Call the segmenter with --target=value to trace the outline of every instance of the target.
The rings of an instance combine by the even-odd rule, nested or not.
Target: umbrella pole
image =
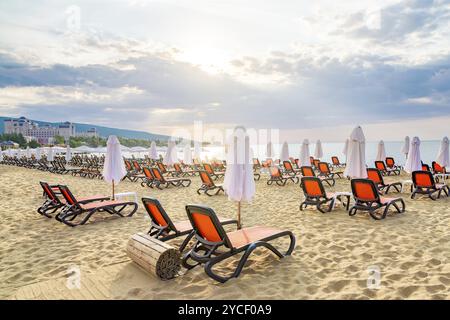
[[[241,221],[241,203],[239,200],[238,205],[238,222],[237,226],[239,230],[240,229],[242,228]]]
[[[115,189],[114,191],[115,187],[114,184],[114,180],[112,180],[112,200],[115,200]]]

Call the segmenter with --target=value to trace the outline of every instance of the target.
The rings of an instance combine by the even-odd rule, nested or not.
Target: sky
[[[191,129],[196,121],[202,121],[205,128],[225,129],[239,125],[259,129],[279,129],[281,139],[300,143],[304,138],[337,141],[345,139],[355,125],[362,125],[368,139],[400,140],[406,135],[419,136],[423,139],[439,139],[450,132],[450,0],[380,0],[314,1],[198,0],[20,1],[2,0],[0,4],[0,116],[25,116],[35,120],[80,122],[166,134],[171,134],[179,128]]]

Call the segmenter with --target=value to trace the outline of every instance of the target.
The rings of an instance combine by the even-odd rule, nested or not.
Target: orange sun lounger
[[[342,200],[341,194],[336,197],[334,193],[330,193],[326,192],[322,183],[322,180],[316,177],[302,177],[301,182],[302,180],[301,186],[304,193],[305,199],[300,205],[300,210],[302,211],[308,207],[306,206],[315,206],[320,212],[325,213],[329,212],[333,209],[336,199],[340,200],[346,207],[348,211],[350,202],[348,197],[346,205]],[[324,205],[328,205],[326,209],[322,209]]]
[[[83,203],[76,199],[67,186],[60,185],[59,188],[66,202],[66,206],[64,208],[55,218],[61,222],[72,227],[85,224],[90,218],[94,214],[98,212],[107,212],[112,215],[113,214],[123,217],[131,217],[137,210],[138,206],[136,202],[117,201],[113,200],[103,201],[95,201],[87,203]],[[75,222],[76,218],[86,213],[86,215],[80,220],[82,221]],[[131,207],[131,212],[124,214],[123,212],[127,207]]]
[[[173,222],[158,200],[154,198],[144,197],[142,200],[144,206],[151,220],[151,226],[147,234],[163,242],[182,236],[188,235],[179,248],[180,252],[183,252],[185,248],[194,235],[192,226],[189,220]],[[225,218],[219,218],[219,220],[222,225],[235,224],[237,225],[237,220]]]
[[[444,184],[437,184],[434,179],[433,174],[429,171],[415,171],[412,173],[412,177],[414,190],[411,196],[413,200],[417,194],[428,195],[430,199],[435,200],[441,197],[442,193],[449,197],[450,191],[450,187]],[[437,196],[433,195],[437,194]]]
[[[373,181],[369,179],[351,179],[351,186],[355,202],[354,206],[350,208],[349,213],[350,217],[356,215],[357,211],[367,211],[373,219],[380,220],[385,218],[391,206],[392,206],[396,209],[398,213],[403,213],[405,210],[405,201],[401,198],[391,198],[381,197],[377,187]],[[384,209],[381,214],[377,213],[377,209],[385,208]],[[401,203],[401,208],[397,205]]]
[[[242,271],[246,262],[253,251],[259,247],[264,247],[272,252],[280,258],[290,255],[294,249],[296,241],[295,237],[292,232],[271,227],[256,226],[226,233],[214,211],[210,208],[198,205],[186,205],[186,211],[194,231],[195,245],[183,257],[183,266],[190,269],[202,264],[207,275],[219,282],[223,283],[234,277],[238,277]],[[213,269],[217,264],[243,252],[243,254],[231,275],[220,275]],[[283,254],[269,242],[282,237],[290,237],[290,242],[288,250]]]

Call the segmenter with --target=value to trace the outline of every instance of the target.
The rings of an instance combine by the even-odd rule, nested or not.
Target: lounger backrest
[[[380,197],[377,189],[373,181],[369,179],[355,179],[351,180],[351,185],[353,196],[358,200],[369,202],[376,202],[380,200]]]
[[[159,162],[158,161],[157,166],[160,171],[160,172],[165,173],[166,173],[167,170],[165,165],[163,163]]]
[[[368,179],[372,180],[375,184],[379,185],[383,185],[384,183],[381,172],[378,169],[374,168],[369,168],[367,169]]]
[[[270,175],[273,177],[279,177],[281,176],[281,172],[279,168],[276,166],[271,166],[270,169]]]
[[[422,163],[422,171],[429,171],[430,173],[430,169],[429,165]]]
[[[416,187],[429,188],[434,188],[435,184],[433,176],[431,172],[429,171],[414,171],[412,174],[412,178],[413,182]]]
[[[124,160],[125,162],[126,168],[128,171],[132,170],[132,166],[130,162],[128,160]]]
[[[133,160],[133,165],[135,169],[135,170],[140,171],[141,171],[141,168],[137,160]]]
[[[167,214],[158,200],[154,198],[144,197],[142,200],[144,206],[153,223],[162,227],[164,227],[168,226],[171,230],[176,231],[176,229],[173,223],[170,218]]]
[[[318,164],[318,168],[321,173],[328,174],[330,173],[330,169],[328,163],[324,162],[319,162]]]
[[[151,170],[147,167],[143,167],[143,172],[146,178],[151,179],[153,179],[153,176]]]
[[[318,159],[314,159],[313,163],[314,167],[318,168],[319,166],[320,160]]]
[[[395,166],[395,162],[394,158],[390,157],[387,157],[386,159],[386,163],[387,167],[392,168]]]
[[[315,161],[314,157],[310,156],[310,163],[312,167],[314,164],[314,159]]]
[[[259,159],[257,158],[253,158],[253,163],[255,166],[259,166],[260,164]]]
[[[433,161],[432,164],[433,171],[436,173],[445,173],[445,171],[444,167],[443,167],[439,164],[437,162]]]
[[[340,162],[337,156],[333,156],[332,159],[332,163],[335,165],[340,165]]]
[[[216,243],[222,243],[226,246],[230,248],[232,247],[231,243],[227,235],[214,211],[211,208],[199,205],[186,205],[186,211],[188,216],[194,230],[199,237],[209,242]]]
[[[304,177],[315,177],[315,174],[313,168],[309,166],[302,166],[301,168],[301,172]]]
[[[200,171],[199,173],[203,184],[209,186],[213,186],[214,184],[214,183],[209,174],[205,171]]]
[[[55,202],[60,202],[58,197],[56,195],[52,189],[48,184],[49,183],[44,182],[40,182],[40,184],[47,197],[51,200]]]
[[[294,171],[293,166],[292,168],[292,163],[289,161],[283,161],[283,165],[286,171]]]
[[[76,199],[71,192],[67,186],[61,185],[59,187],[61,193],[68,204],[73,205],[78,205],[78,203]]]
[[[301,185],[305,195],[309,197],[325,197],[326,195],[323,185],[320,179],[315,177],[302,177],[301,181]]]
[[[174,166],[175,171],[179,172],[183,172],[182,171],[180,164],[176,163],[172,166]]]
[[[375,161],[375,166],[378,170],[382,171],[386,171],[386,167],[384,161]]]
[[[206,163],[202,166],[204,166],[205,171],[209,173],[210,174],[214,174],[214,171],[211,165],[207,163]]]
[[[152,168],[152,172],[153,178],[159,181],[164,181],[164,178],[160,170],[161,169],[156,168]]]

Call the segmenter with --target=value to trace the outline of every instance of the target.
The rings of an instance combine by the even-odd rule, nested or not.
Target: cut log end
[[[139,233],[132,236],[129,241],[127,247],[127,255],[139,266],[145,271],[154,275],[163,280],[167,280],[172,279],[177,276],[181,269],[181,256],[178,250],[167,244],[142,233]]]

